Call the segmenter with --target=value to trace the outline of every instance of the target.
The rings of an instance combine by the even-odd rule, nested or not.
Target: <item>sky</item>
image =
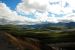
[[[55,23],[67,21],[70,22],[72,21],[75,22],[75,2],[74,4],[75,0],[0,0],[0,24],[26,24],[30,25],[33,24],[39,24],[45,22]]]
[[[21,2],[21,0],[0,0],[0,1],[4,3],[10,8],[13,10],[15,10],[15,9],[17,5],[17,4]]]

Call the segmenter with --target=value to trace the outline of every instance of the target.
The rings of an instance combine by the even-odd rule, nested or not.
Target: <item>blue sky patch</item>
[[[22,1],[20,0],[0,0],[2,2],[6,4],[10,9],[15,10],[16,5]]]

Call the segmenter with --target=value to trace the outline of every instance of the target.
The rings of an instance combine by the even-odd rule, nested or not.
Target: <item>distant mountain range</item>
[[[29,28],[33,29],[37,28],[37,29],[41,28],[45,29],[43,28],[54,27],[75,27],[75,22],[71,22],[67,23],[60,22],[58,23],[45,23],[32,25],[19,25],[22,26],[24,28]]]

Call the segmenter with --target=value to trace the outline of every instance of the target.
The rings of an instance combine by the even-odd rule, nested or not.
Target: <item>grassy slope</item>
[[[29,46],[29,48],[33,48],[32,50],[34,49],[35,50],[41,46],[38,47],[38,45],[37,44],[42,45],[44,47],[44,46],[47,47],[47,46],[45,46],[45,44],[50,44],[50,43],[59,43],[59,42],[75,42],[74,38],[75,38],[75,33],[74,32],[75,32],[75,29],[72,29],[72,28],[71,29],[64,29],[64,28],[61,29],[61,28],[55,28],[54,27],[53,28],[52,27],[47,29],[22,29],[23,28],[17,27],[17,26],[13,26],[13,25],[4,25],[4,26],[0,26],[0,31],[7,32],[8,34],[6,34],[8,36],[9,35],[9,40],[11,40],[12,39],[12,41],[11,42],[13,42],[15,40],[15,43],[12,43],[18,45],[20,48],[22,44],[22,48],[24,46],[25,47],[27,46],[28,47]],[[39,43],[37,43],[37,40],[39,40]],[[52,30],[52,31],[49,31],[49,30]],[[31,47],[32,45],[33,47]],[[13,38],[15,38],[13,39]],[[16,39],[16,38],[18,38]],[[21,43],[19,44],[19,43]],[[9,35],[10,34],[10,35]],[[12,35],[12,36],[11,35]],[[17,40],[18,39],[18,40]],[[35,43],[36,43],[36,44]],[[34,48],[35,48],[35,49]],[[39,49],[38,50],[39,50]]]

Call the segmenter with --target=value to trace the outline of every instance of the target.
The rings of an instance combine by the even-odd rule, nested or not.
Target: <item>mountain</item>
[[[75,27],[75,22],[68,22],[70,23],[66,23],[66,27]]]
[[[67,23],[60,22],[58,23],[45,23],[32,25],[20,25],[21,27],[31,29],[44,29],[50,27],[75,27],[75,22],[71,22]]]

